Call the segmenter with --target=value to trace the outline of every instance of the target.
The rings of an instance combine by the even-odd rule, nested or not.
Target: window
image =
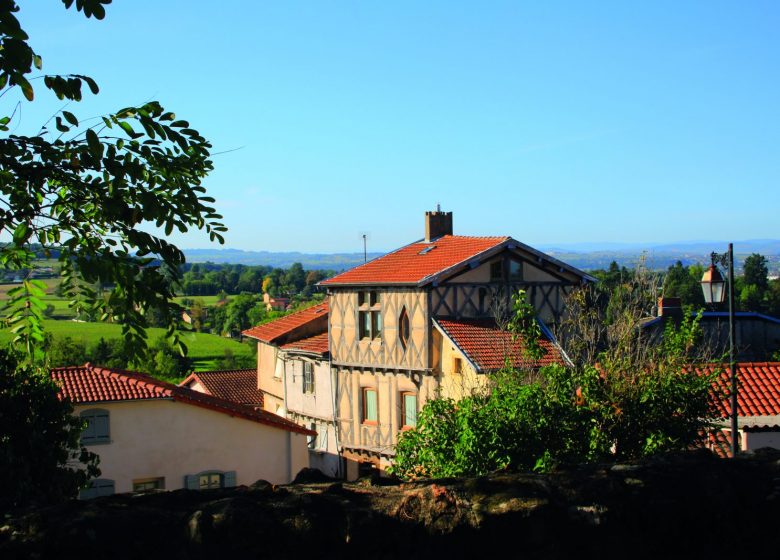
[[[115,484],[113,480],[107,479],[93,479],[90,483],[88,488],[81,489],[79,493],[79,499],[84,500],[91,499],[103,496],[113,495],[115,492]]]
[[[360,339],[381,340],[382,325],[381,306],[378,293],[374,290],[358,292],[358,327]]]
[[[453,373],[461,374],[463,372],[462,359],[454,356],[453,360],[453,364],[452,369]]]
[[[144,492],[156,490],[161,490],[165,488],[165,481],[164,477],[159,477],[155,478],[152,478],[133,480],[133,492]]]
[[[109,411],[101,409],[92,409],[81,412],[80,417],[83,421],[86,421],[86,426],[82,432],[81,437],[81,444],[85,445],[102,444],[110,443],[110,438]]]
[[[378,412],[377,391],[374,389],[363,389],[363,401],[362,405],[363,409],[363,423],[377,423],[378,419]]]
[[[499,260],[490,264],[490,282],[499,282],[503,281],[503,261]]]
[[[311,422],[309,426],[310,430],[317,432],[316,436],[308,436],[308,446],[311,451],[320,451],[326,449],[327,437],[327,425]]]
[[[303,364],[303,393],[314,393],[314,379],[313,364],[312,362],[304,361]]]
[[[192,490],[201,490],[232,487],[236,486],[236,471],[215,471],[205,471],[192,475],[185,475],[185,488]]]
[[[399,325],[398,330],[399,340],[401,345],[404,350],[407,348],[408,342],[410,335],[410,321],[405,307],[403,307],[398,320]]]
[[[401,423],[402,427],[415,427],[417,419],[417,395],[413,393],[402,393],[402,410]]]
[[[522,263],[517,261],[511,260],[509,263],[509,281],[514,282],[523,281],[523,270]]]

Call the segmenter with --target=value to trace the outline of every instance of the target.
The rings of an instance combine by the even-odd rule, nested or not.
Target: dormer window
[[[509,260],[509,282],[519,282],[523,280],[523,270],[522,263],[514,260]]]
[[[358,330],[360,339],[381,340],[382,324],[381,305],[378,292],[374,290],[358,291]]]
[[[503,282],[503,260],[499,260],[494,262],[490,266],[490,282]]]

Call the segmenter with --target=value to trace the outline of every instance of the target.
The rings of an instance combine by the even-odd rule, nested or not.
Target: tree
[[[753,253],[745,259],[743,266],[744,279],[745,285],[756,285],[762,293],[768,288],[768,266],[766,257],[757,253]]]
[[[169,336],[178,345],[175,328],[180,311],[172,300],[172,289],[184,260],[183,253],[163,237],[144,231],[144,225],[157,226],[168,235],[175,229],[185,232],[192,228],[205,230],[213,241],[223,242],[222,233],[226,230],[200,182],[212,168],[210,145],[198,132],[154,100],[139,107],[127,107],[88,124],[69,111],[62,110],[34,136],[15,135],[8,131],[16,110],[0,118],[0,167],[0,229],[10,236],[11,242],[0,246],[0,265],[21,270],[33,269],[35,254],[30,245],[37,242],[44,254],[57,256],[63,268],[63,293],[75,301],[77,310],[122,324],[124,337],[136,352],[145,352],[145,329],[148,325],[147,309],[159,309],[168,320]],[[28,38],[15,15],[20,9],[13,0],[0,0],[0,96],[18,89],[30,103],[36,94],[31,83],[43,66],[42,58],[28,45]],[[46,286],[28,276],[21,286],[9,292],[8,316],[16,338],[30,356],[41,358],[43,294]],[[95,95],[99,90],[95,81],[84,75],[42,75],[44,88],[63,100],[80,102],[84,85]],[[74,6],[88,18],[103,19],[108,0],[62,0],[66,8]],[[109,289],[104,299],[92,286],[97,283]]]
[[[663,295],[669,297],[679,297],[683,305],[690,305],[696,308],[702,308],[704,304],[703,294],[700,283],[703,272],[702,268],[697,265],[689,267],[684,265],[678,260],[674,265],[669,267],[665,276],[663,286]]]
[[[137,107],[127,107],[97,119],[82,120],[63,108],[33,136],[15,134],[9,130],[22,105],[0,112],[0,229],[11,241],[0,245],[0,266],[26,272],[22,285],[9,291],[5,318],[15,336],[12,342],[23,351],[23,363],[7,354],[0,354],[0,471],[4,474],[0,499],[2,508],[17,506],[23,501],[48,501],[71,496],[91,476],[97,475],[96,458],[78,445],[83,423],[72,415],[72,406],[58,399],[58,390],[47,373],[43,321],[45,284],[31,277],[37,255],[59,259],[62,272],[62,294],[74,301],[77,314],[121,323],[125,349],[139,359],[147,358],[146,335],[150,310],[156,310],[167,319],[167,335],[183,353],[186,349],[176,334],[181,307],[171,301],[185,260],[182,252],[163,237],[144,230],[151,225],[170,235],[175,230],[205,229],[212,241],[223,242],[224,227],[201,183],[212,167],[209,144],[195,129],[154,100]],[[44,88],[61,100],[80,102],[85,86],[93,95],[100,91],[95,81],[84,75],[42,75],[43,59],[28,45],[28,37],[16,17],[19,8],[14,0],[0,0],[0,99],[17,90],[30,103],[36,95],[31,81],[40,77]],[[88,18],[103,19],[108,0],[62,0],[66,9],[74,7]],[[72,468],[74,459],[82,462],[82,468]]]
[[[31,503],[44,504],[75,496],[88,479],[99,474],[97,456],[79,445],[83,422],[73,415],[73,409],[69,402],[60,400],[57,395],[57,388],[45,368],[20,365],[12,354],[2,350],[0,354],[0,451],[0,470],[3,474],[0,484],[0,512]],[[82,463],[79,467],[72,466],[75,461]]]

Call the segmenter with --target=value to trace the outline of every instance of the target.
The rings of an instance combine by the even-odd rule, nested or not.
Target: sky
[[[703,239],[741,240],[779,237],[780,167],[780,2],[630,2],[290,1],[114,0],[102,22],[87,18],[52,1],[20,0],[20,19],[47,73],[84,73],[96,79],[102,92],[66,109],[83,118],[156,99],[213,142],[215,170],[204,183],[229,229],[225,247],[257,251],[362,252],[362,234],[368,234],[368,251],[387,251],[423,237],[423,213],[437,206],[452,212],[456,235],[509,235],[531,245],[607,242],[656,243]],[[63,105],[39,87],[36,102],[24,103],[16,132],[35,130]],[[182,248],[209,247],[206,235],[192,232],[170,238]]]

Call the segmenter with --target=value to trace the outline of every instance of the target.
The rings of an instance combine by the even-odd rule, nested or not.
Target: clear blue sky
[[[431,2],[288,2],[119,0],[102,21],[88,20],[54,1],[21,0],[21,19],[48,73],[80,72],[93,76],[103,89],[97,97],[67,108],[83,118],[156,98],[211,139],[216,152],[242,148],[214,157],[216,170],[205,183],[230,229],[225,246],[250,250],[361,251],[360,232],[369,231],[369,250],[390,250],[422,236],[423,213],[437,204],[453,212],[456,234],[509,235],[532,245],[591,241],[656,242],[702,239],[777,238],[780,194],[780,4],[776,2]],[[23,108],[21,129],[39,126],[58,105],[37,102]],[[181,247],[207,247],[205,235],[174,237]]]

